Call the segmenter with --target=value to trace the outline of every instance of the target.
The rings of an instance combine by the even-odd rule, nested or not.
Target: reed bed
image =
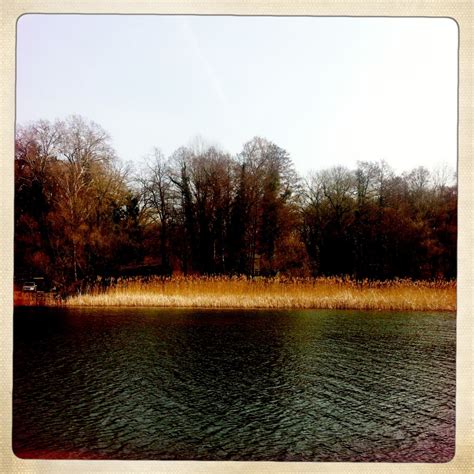
[[[28,293],[20,291],[14,290],[14,306],[53,306],[59,304],[59,300],[55,298],[55,295],[51,293],[35,292]]]
[[[217,308],[290,308],[385,310],[441,311],[456,311],[456,281],[420,281],[404,280],[382,281],[358,281],[347,278],[290,278],[276,277],[272,278],[256,277],[252,278],[219,276],[178,276],[166,278],[140,278],[118,279],[106,288],[102,288],[99,282],[83,294],[74,296],[66,300],[65,304],[72,306],[168,307]]]

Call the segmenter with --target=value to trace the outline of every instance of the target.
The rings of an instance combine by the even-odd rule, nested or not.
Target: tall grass
[[[292,308],[384,310],[433,310],[456,311],[456,281],[420,281],[404,280],[382,281],[357,281],[347,278],[282,278],[208,276],[177,276],[168,278],[155,277],[146,279],[140,278],[118,279],[109,288],[102,289],[98,283],[85,293],[69,298],[65,303],[70,306],[133,306],[228,308]]]

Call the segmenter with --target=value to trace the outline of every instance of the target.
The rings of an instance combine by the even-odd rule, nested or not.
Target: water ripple
[[[344,312],[338,311],[224,311],[214,312],[175,310],[43,310],[36,308],[15,311],[13,442],[16,454],[23,457],[106,459],[201,459],[224,460],[440,462],[449,460],[454,454],[455,379],[455,317],[449,314]]]

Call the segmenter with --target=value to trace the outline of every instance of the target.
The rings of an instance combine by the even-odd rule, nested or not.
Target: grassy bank
[[[71,306],[131,306],[226,308],[292,308],[385,310],[456,311],[456,283],[443,281],[422,281],[400,280],[381,282],[368,281],[358,282],[349,279],[332,278],[303,279],[226,277],[220,277],[182,277],[142,279],[120,279],[112,286],[101,290],[99,286],[90,289],[87,293],[69,298],[65,304]]]
[[[14,306],[54,306],[59,304],[59,300],[55,298],[55,294],[51,293],[35,292],[23,292],[19,290],[14,290]]]

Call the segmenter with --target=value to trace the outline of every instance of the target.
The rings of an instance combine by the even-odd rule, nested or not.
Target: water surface
[[[446,462],[454,456],[455,378],[455,315],[443,313],[394,313],[342,311],[281,311],[133,309],[62,309],[16,308],[14,319],[13,449],[19,457],[44,458],[226,460]]]

